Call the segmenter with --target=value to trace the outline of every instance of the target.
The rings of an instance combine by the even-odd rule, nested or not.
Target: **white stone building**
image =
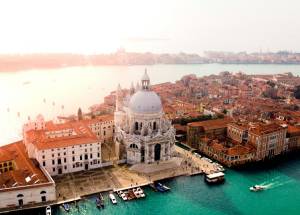
[[[130,91],[130,95],[124,96],[119,85],[116,97],[115,125],[116,131],[115,137],[117,148],[119,148],[120,155],[120,159],[126,159],[127,163],[131,164],[140,163],[153,163],[153,162],[169,160],[172,156],[175,140],[175,130],[171,124],[171,122],[165,118],[160,97],[150,89],[150,80],[146,71],[141,81],[141,87],[138,86],[136,90],[132,89]]]
[[[61,124],[55,124],[51,121],[45,122],[40,115],[34,123],[30,123],[24,126],[24,142],[29,158],[35,158],[39,163],[43,167],[48,171],[51,176],[74,172],[102,167],[101,156],[101,140],[90,129],[86,121],[69,122]]]

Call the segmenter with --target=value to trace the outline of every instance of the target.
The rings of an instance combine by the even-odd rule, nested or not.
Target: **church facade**
[[[116,110],[114,115],[115,127],[116,128],[115,139],[117,145],[120,153],[120,159],[125,159],[128,164],[144,163],[148,164],[156,162],[169,160],[172,156],[175,140],[175,130],[170,121],[165,118],[160,97],[150,89],[150,80],[146,70],[141,81],[141,85],[138,84],[135,89],[132,84],[129,95],[123,95],[120,85],[116,92]]]

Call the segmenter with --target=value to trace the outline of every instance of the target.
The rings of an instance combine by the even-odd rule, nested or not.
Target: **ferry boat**
[[[219,183],[224,182],[225,178],[224,179],[225,174],[222,172],[216,172],[218,173],[209,174],[205,176],[205,181],[208,183]]]
[[[260,191],[265,190],[266,187],[264,186],[259,185],[255,185],[249,188],[250,192],[251,191],[257,192],[255,191]]]
[[[117,201],[115,197],[111,192],[109,195],[109,197],[110,199],[113,204],[117,204]]]
[[[46,215],[51,215],[52,214],[51,210],[51,206],[47,206],[46,209]]]

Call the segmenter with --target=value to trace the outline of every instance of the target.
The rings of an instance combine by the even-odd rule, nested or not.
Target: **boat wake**
[[[267,189],[271,189],[283,186],[292,182],[292,180],[282,181],[276,180],[275,178],[270,181],[261,183],[261,184],[258,185],[263,186],[264,186],[266,190]]]

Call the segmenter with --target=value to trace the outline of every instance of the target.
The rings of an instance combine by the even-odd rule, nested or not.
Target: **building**
[[[222,119],[209,120],[198,122],[193,122],[188,124],[187,129],[187,143],[190,147],[198,149],[200,146],[198,145],[202,142],[199,140],[203,137],[208,136],[226,136],[227,124],[231,122],[231,118],[224,118]]]
[[[120,154],[119,155],[121,159],[125,159],[127,163],[131,164],[142,163],[153,163],[153,162],[169,160],[172,156],[175,140],[175,130],[171,124],[171,122],[165,118],[160,97],[150,89],[150,80],[146,71],[141,81],[141,89],[137,89],[126,96],[122,95],[120,85],[118,88],[116,95],[116,104],[115,121],[116,135],[115,139],[119,149]]]
[[[102,140],[105,143],[109,143],[113,142],[115,129],[114,126],[114,116],[112,115],[101,115],[91,119],[87,119],[83,120],[83,121],[91,130],[97,137],[97,138]]]
[[[235,123],[229,123],[227,127],[227,136],[231,139],[239,143],[246,142],[247,142],[248,138],[248,128],[247,124],[238,122],[233,122]]]
[[[253,145],[256,149],[256,151],[255,160],[260,161],[258,160],[263,160],[267,158],[272,158],[277,155],[281,154],[282,152],[287,151],[287,143],[286,139],[287,131],[288,130],[287,125],[279,125],[274,123],[266,124],[259,123],[257,124],[252,124],[249,129],[248,134],[248,142]]]
[[[51,176],[91,169],[102,167],[101,156],[101,139],[95,135],[89,127],[87,121],[83,120],[58,124],[56,124],[52,121],[45,122],[42,116],[38,116],[36,121],[26,124],[23,129],[24,137],[24,142],[29,157],[37,160],[41,166],[45,168]],[[105,129],[99,125],[101,131]]]
[[[39,165],[39,163],[34,159],[30,159],[27,155],[25,146],[23,142],[17,142],[0,147],[0,208],[13,209],[20,207],[32,206],[44,203],[55,201],[56,199],[55,183],[45,169]]]

